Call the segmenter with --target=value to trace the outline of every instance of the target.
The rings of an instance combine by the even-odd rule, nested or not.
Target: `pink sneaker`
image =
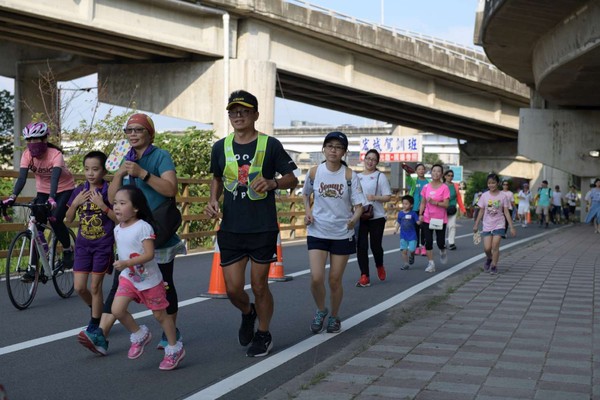
[[[133,340],[130,348],[128,352],[128,359],[137,359],[143,354],[145,346],[151,341],[152,337],[151,332],[144,326],[142,326],[141,329],[146,329],[146,333],[141,340],[134,342]]]
[[[186,353],[185,354],[185,350],[182,346],[181,349],[171,354],[167,354],[165,351],[165,355],[159,366],[159,370],[172,370],[176,368],[181,360],[185,357]]]
[[[421,248],[421,255],[423,256],[427,256],[427,251],[425,247],[423,245]]]
[[[421,253],[421,247],[416,247],[415,251],[414,252],[415,255],[420,255]]]

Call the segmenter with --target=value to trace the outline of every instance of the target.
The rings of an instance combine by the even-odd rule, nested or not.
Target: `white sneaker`
[[[448,264],[447,263],[448,258],[447,254],[447,250],[445,249],[440,251],[440,261],[442,265]]]
[[[430,261],[428,262],[428,266],[425,270],[425,272],[432,273],[436,271],[435,265],[434,261]]]

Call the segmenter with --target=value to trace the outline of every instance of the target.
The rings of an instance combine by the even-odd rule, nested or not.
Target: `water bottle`
[[[38,230],[37,235],[42,244],[44,253],[43,255],[46,256],[44,255],[48,254],[49,248],[46,238],[43,231],[42,230]]]

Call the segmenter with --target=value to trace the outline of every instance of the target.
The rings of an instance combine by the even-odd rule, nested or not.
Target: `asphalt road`
[[[315,308],[309,288],[308,260],[305,242],[283,246],[284,270],[293,280],[286,282],[274,282],[271,287],[275,301],[275,312],[271,327],[274,345],[272,354],[265,358],[248,358],[236,339],[241,315],[226,299],[214,299],[198,297],[208,289],[213,253],[181,257],[176,260],[175,280],[180,302],[178,325],[183,335],[187,356],[177,370],[168,372],[157,369],[164,353],[154,349],[161,332],[159,325],[142,307],[135,305],[131,308],[140,322],[148,325],[155,337],[141,358],[132,361],[127,358],[128,334],[121,325],[115,326],[110,337],[109,355],[105,357],[96,356],[78,344],[74,338],[89,317],[89,310],[76,295],[68,299],[59,299],[51,283],[40,285],[35,301],[27,310],[18,311],[10,304],[4,280],[0,284],[0,384],[4,384],[9,400],[32,399],[208,399],[212,398],[245,399],[258,398],[339,351],[344,346],[376,329],[385,317],[383,311],[433,282],[462,267],[472,268],[482,254],[481,246],[473,246],[470,234],[473,220],[459,220],[457,251],[449,251],[449,263],[444,267],[436,260],[437,274],[425,274],[426,258],[417,256],[414,267],[407,271],[401,271],[402,260],[398,248],[398,236],[389,233],[384,236],[385,260],[389,278],[384,282],[378,282],[371,258],[371,288],[355,288],[359,273],[355,257],[351,257],[344,278],[345,293],[341,311],[342,333],[335,335],[328,334],[312,335],[309,327]],[[504,241],[503,245],[527,245],[520,240],[551,232],[533,225],[526,229],[518,228],[517,237]],[[105,289],[111,284],[106,280]]]

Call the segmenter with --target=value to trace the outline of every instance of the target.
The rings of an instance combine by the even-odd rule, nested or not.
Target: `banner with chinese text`
[[[377,150],[380,154],[380,162],[418,162],[422,160],[422,135],[415,136],[381,136],[361,137],[360,148],[360,160],[362,161],[367,151],[371,149]]]

